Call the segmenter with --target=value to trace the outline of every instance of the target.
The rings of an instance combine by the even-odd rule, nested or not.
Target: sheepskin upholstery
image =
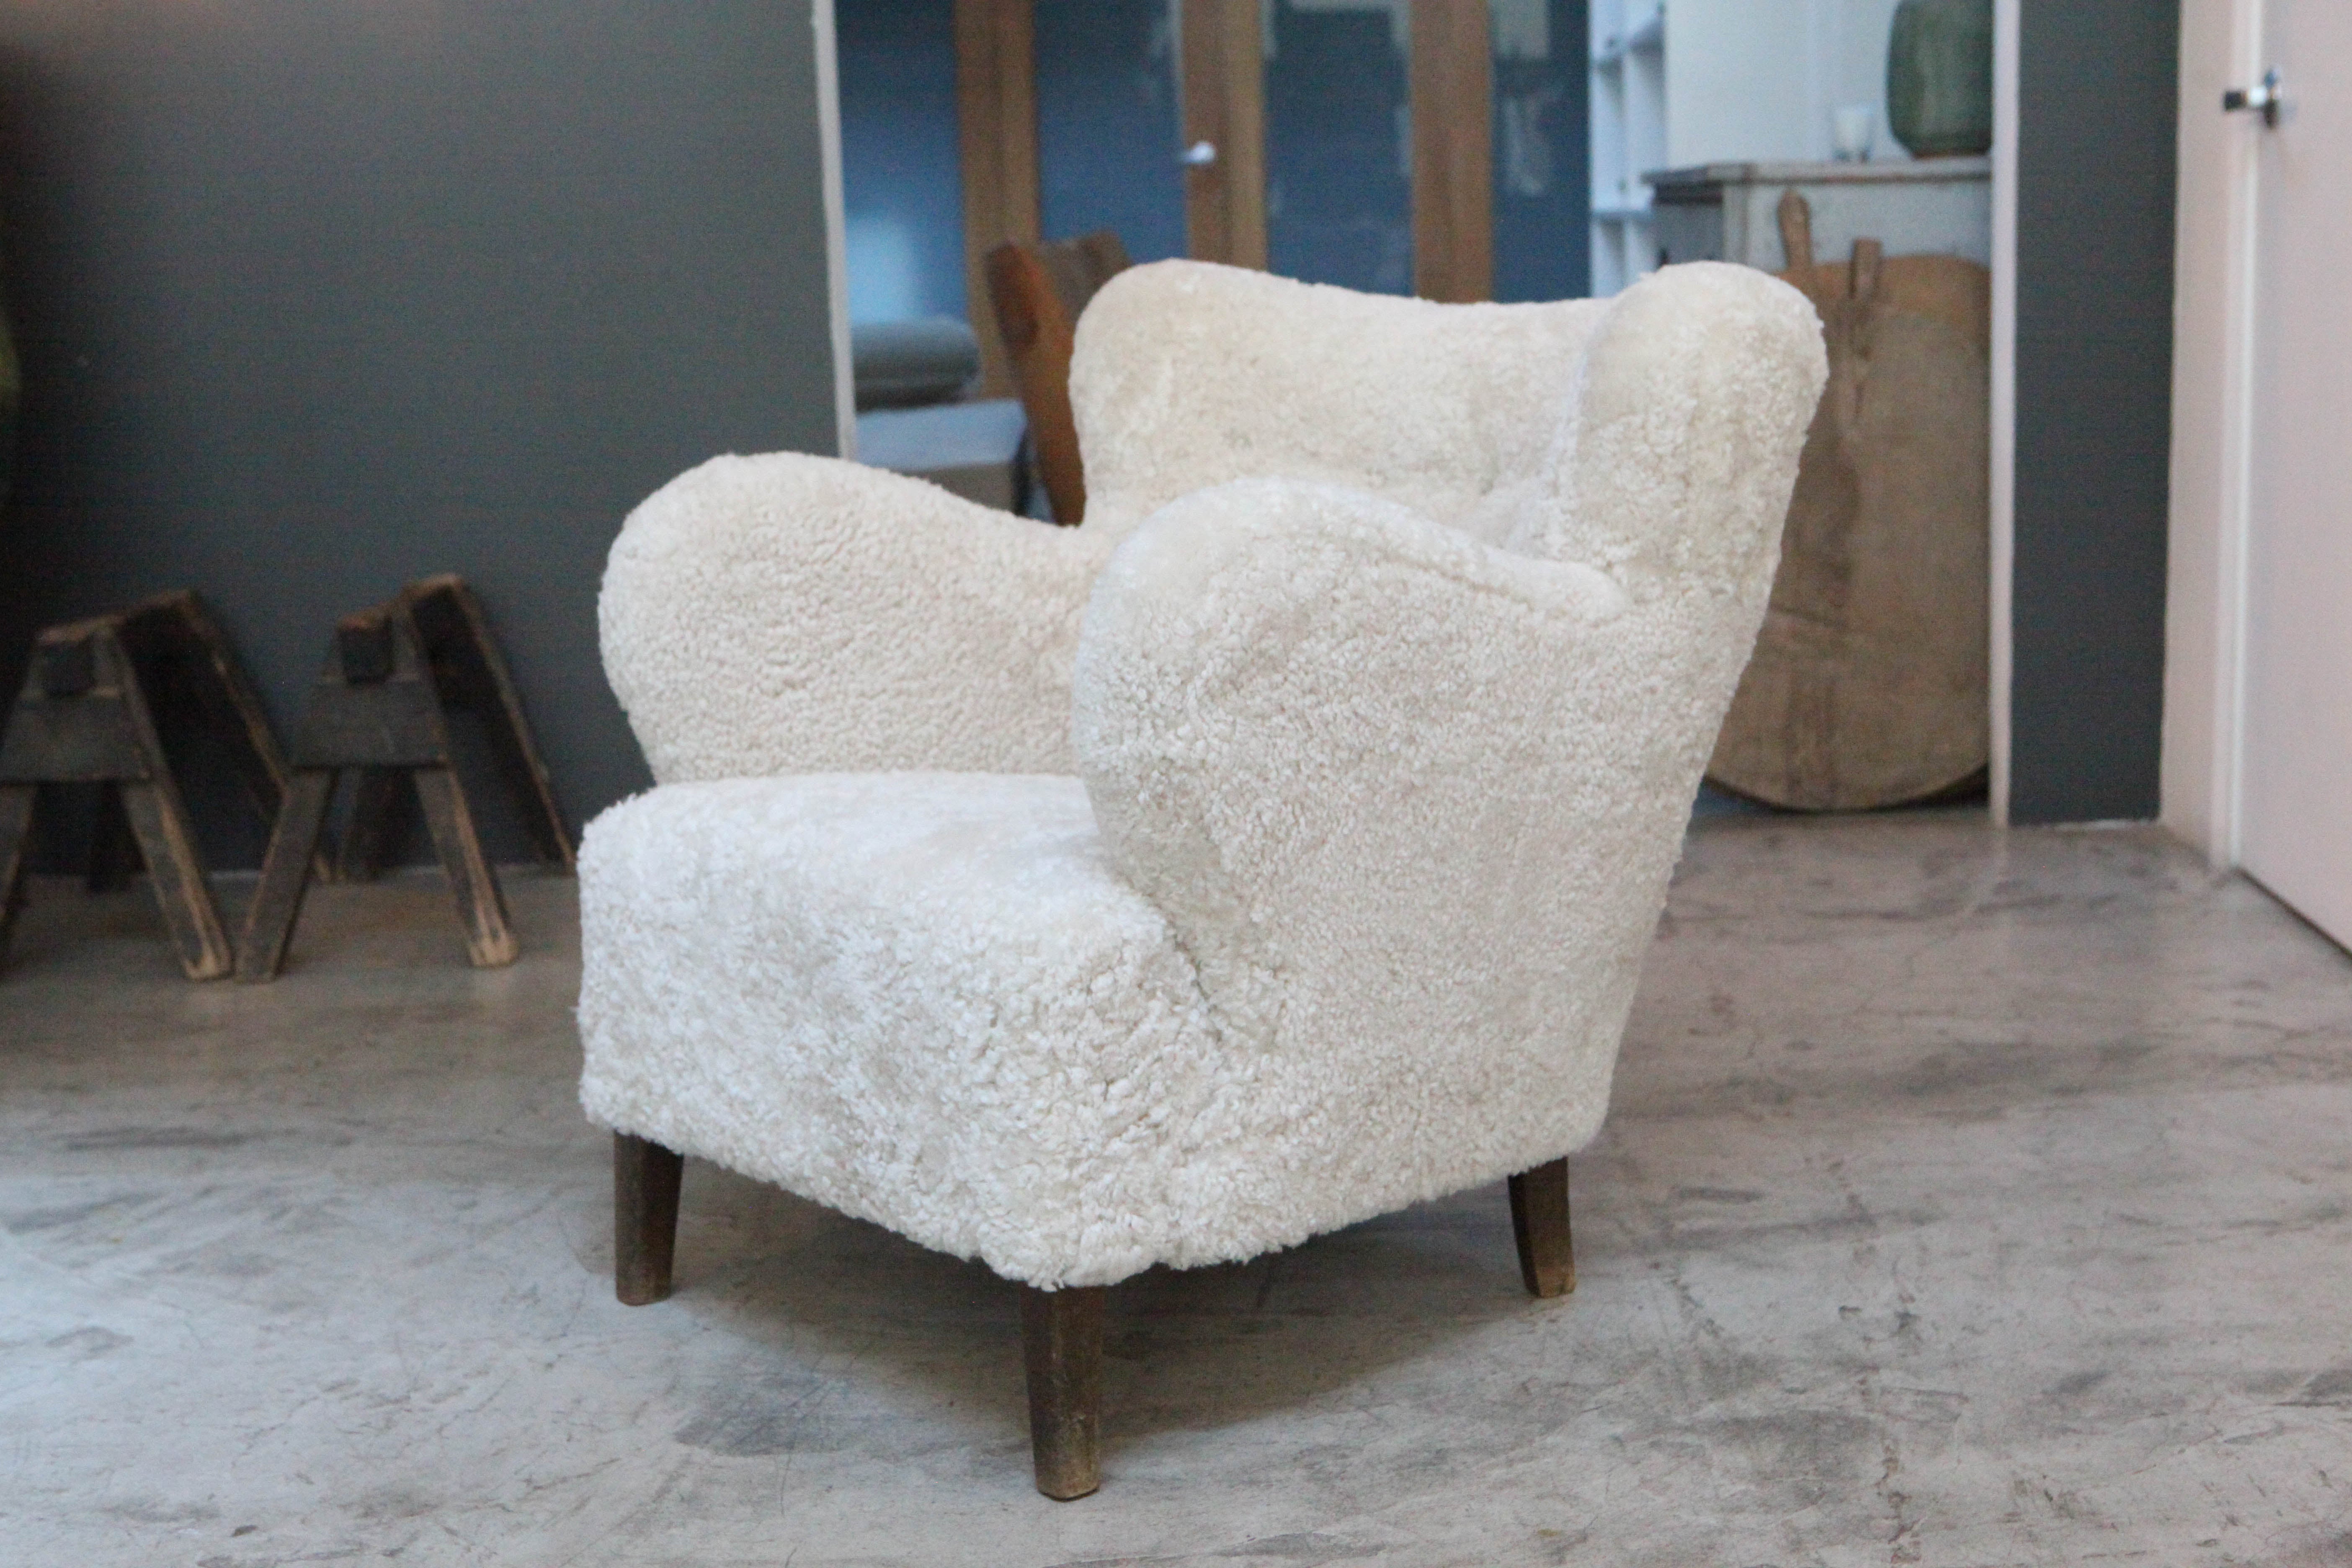
[[[1234,1259],[1570,1153],[1592,1137],[1691,798],[1765,606],[1801,444],[1825,374],[1816,318],[1801,295],[1759,272],[1708,263],[1666,269],[1607,303],[1452,307],[1352,294],[1192,263],[1161,263],[1114,279],[1081,322],[1072,386],[1093,500],[1084,527],[1056,531],[968,506],[924,485],[818,458],[722,458],[677,479],[632,516],[614,551],[602,607],[608,670],[662,784],[592,823],[583,846],[584,1106],[595,1121],[728,1165],[1043,1287],[1108,1283],[1150,1267]]]

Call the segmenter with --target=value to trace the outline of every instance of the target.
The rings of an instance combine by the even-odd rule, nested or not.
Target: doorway
[[[2326,0],[2192,0],[2184,8],[2180,321],[2165,767],[2166,819],[2222,867],[2240,867],[2340,944],[2352,946],[2352,816],[2343,806],[2352,760],[2352,535],[2342,516],[2352,474],[2342,435],[2352,424],[2352,313],[2344,309],[2338,263],[2352,231],[2352,13]]]
[[[1588,293],[1587,3],[1576,0],[836,0],[852,319],[867,322],[913,313],[966,316],[986,339],[980,258],[996,245],[1113,229],[1137,262],[1186,255],[1364,289],[1454,299],[1558,299]],[[990,391],[1006,390],[1000,356],[985,343]]]

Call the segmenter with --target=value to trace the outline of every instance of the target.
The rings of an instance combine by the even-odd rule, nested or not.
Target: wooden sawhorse
[[[358,773],[352,817],[339,858],[340,875],[361,879],[373,874],[404,780],[412,783],[464,925],[470,962],[482,968],[510,963],[519,953],[497,878],[482,848],[450,744],[446,711],[463,707],[483,719],[499,771],[520,800],[529,829],[542,858],[570,872],[574,850],[508,671],[470,590],[457,575],[440,575],[411,584],[387,603],[341,620],[326,661],[289,748],[290,782],[238,948],[236,973],[240,981],[271,981],[279,972],[310,879],[329,806],[341,773]]]
[[[0,948],[20,901],[26,854],[41,784],[97,784],[101,789],[89,876],[94,888],[110,882],[126,858],[125,838],[136,845],[188,978],[204,981],[229,973],[234,958],[182,795],[157,730],[156,710],[189,710],[223,738],[247,795],[267,820],[279,813],[288,773],[263,710],[221,628],[194,594],[182,591],[152,597],[124,612],[48,628],[38,635],[30,668],[0,741]]]

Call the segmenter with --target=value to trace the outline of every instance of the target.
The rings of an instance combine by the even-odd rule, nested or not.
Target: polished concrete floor
[[[705,1166],[689,1166],[676,1299],[632,1310],[611,1296],[607,1148],[573,1100],[575,944],[568,883],[512,883],[525,958],[510,971],[469,972],[435,881],[324,890],[274,987],[181,981],[141,895],[37,889],[0,994],[0,1563],[220,1568],[327,1561],[530,1564],[1696,1564],[2352,1563],[2352,962],[2263,897],[2145,831],[1993,833],[1966,816],[1838,823],[1727,818],[1696,828],[1626,1043],[1608,1130],[1573,1165],[1580,1289],[1547,1304],[1521,1294],[1499,1187],[1391,1216],[1247,1266],[1142,1278],[1114,1292],[1105,1490],[1065,1505],[1031,1490],[1012,1292],[985,1273]]]

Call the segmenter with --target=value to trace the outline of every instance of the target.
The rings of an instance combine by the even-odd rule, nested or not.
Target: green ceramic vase
[[[1893,19],[1887,65],[1886,91],[1889,131],[1916,158],[1986,153],[1992,142],[1992,0],[1901,0]]]

